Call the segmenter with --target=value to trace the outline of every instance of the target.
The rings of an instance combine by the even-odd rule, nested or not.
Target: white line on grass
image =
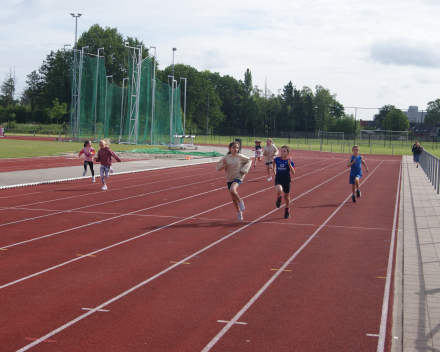
[[[185,258],[137,285],[102,304],[90,311],[65,324],[17,351],[18,352],[22,352],[27,350],[54,335],[62,331],[83,319],[107,306],[157,278],[203,252],[224,241],[238,232],[258,222],[262,219],[280,209],[281,208],[276,208],[268,213],[241,227],[232,233],[214,242],[200,250]],[[308,191],[303,193],[291,201],[296,200],[346,172],[346,170],[342,172],[314,187]],[[210,209],[187,218],[168,225],[168,227],[187,220],[230,204],[230,202]],[[105,248],[106,249],[113,247],[120,244],[125,243],[153,232],[158,231],[162,229],[157,229],[121,242]],[[259,191],[241,198],[246,198],[273,188],[273,186],[264,190]],[[93,254],[103,250],[102,248],[101,250],[90,253],[88,254]],[[57,266],[58,267],[67,263],[75,261],[73,260]],[[77,260],[84,257],[79,257]],[[45,271],[51,270],[50,268]],[[231,324],[229,322],[227,326]]]
[[[282,266],[266,283],[248,302],[227,324],[205,347],[201,352],[208,352],[226,333],[251,306],[264,292],[286,268],[297,256],[312,240],[319,232],[333,217],[351,197],[351,193],[339,206],[320,226],[310,237]],[[376,169],[380,166],[381,162],[367,177],[362,184],[366,182],[369,177],[373,174]]]

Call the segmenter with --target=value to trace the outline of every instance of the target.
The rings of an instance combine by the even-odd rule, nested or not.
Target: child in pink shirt
[[[104,179],[109,177],[109,172],[111,172],[111,166],[112,164],[111,159],[112,157],[119,162],[121,162],[121,160],[108,146],[111,142],[107,139],[101,140],[99,142],[100,149],[97,154],[95,158],[96,161],[101,163],[100,172],[101,178],[103,185],[102,190],[108,190],[106,183]]]
[[[88,165],[91,171],[92,175],[92,182],[95,182],[95,179],[93,165],[93,156],[95,155],[95,151],[92,147],[91,141],[87,139],[84,143],[84,148],[80,151],[78,155],[80,157],[83,153],[84,155],[84,169],[83,176],[85,176],[87,172],[87,165]]]

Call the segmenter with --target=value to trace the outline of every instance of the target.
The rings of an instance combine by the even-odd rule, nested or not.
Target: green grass
[[[78,153],[83,147],[83,143],[73,142],[63,142],[31,140],[10,140],[6,138],[0,138],[0,158],[36,157],[39,156],[51,156],[60,155],[66,153]],[[365,155],[370,154],[391,155],[411,155],[411,148],[412,144],[409,141],[407,147],[405,142],[396,142],[391,145],[388,144],[384,147],[383,143],[375,143],[370,146],[367,142],[360,145],[360,153]],[[304,150],[321,151],[321,140],[310,140],[306,142],[304,139],[298,140],[289,140],[278,138],[274,138],[274,143],[279,147],[285,144],[289,145],[293,150]],[[219,136],[214,137],[208,136],[206,139],[206,144],[226,146],[236,138],[242,138],[243,146],[254,146],[255,139],[261,139],[265,143],[266,137],[259,137],[221,136],[219,142]],[[351,154],[351,148],[353,141],[346,142],[328,141],[324,140],[322,151],[341,153]],[[126,151],[138,148],[152,148],[156,146],[142,145],[111,144],[111,149],[115,151]],[[437,150],[435,143],[425,142],[422,145],[428,152],[440,158],[440,143]],[[205,144],[205,136],[198,136],[193,142],[199,146]],[[93,143],[94,149],[99,149],[98,143]]]
[[[370,154],[387,155],[412,155],[411,150],[413,142],[408,141],[408,147],[405,141],[394,141],[390,146],[389,142],[384,146],[383,142],[378,142],[370,144],[363,142],[360,144],[356,140],[356,144],[360,145],[360,154]],[[321,151],[321,140],[308,140],[307,142],[303,139],[290,139],[290,144],[288,139],[282,138],[273,138],[274,143],[278,148],[284,145],[288,145],[294,150],[304,150]],[[267,137],[253,137],[229,136],[206,136],[206,144],[221,145],[227,145],[237,138],[241,138],[243,146],[255,146],[254,140],[259,139],[263,142],[264,147]],[[353,140],[343,142],[341,141],[331,141],[323,140],[322,151],[341,153],[351,153],[351,148],[353,144]],[[422,145],[426,151],[440,158],[440,142],[437,147],[436,144],[431,142],[424,142]],[[205,144],[205,136],[196,136],[194,143],[200,145]]]
[[[5,158],[35,157],[42,156],[52,156],[61,155],[65,153],[77,153],[84,147],[83,142],[66,142],[21,140],[9,140],[6,138],[0,138],[0,159]],[[120,144],[111,144],[110,147],[113,151],[126,151],[134,149],[139,146]],[[97,150],[99,150],[98,142],[91,145]],[[144,146],[143,144],[142,148],[151,148],[151,146]]]

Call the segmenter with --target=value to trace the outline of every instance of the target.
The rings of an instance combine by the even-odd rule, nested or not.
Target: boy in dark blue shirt
[[[276,207],[280,209],[282,196],[282,192],[284,192],[285,206],[285,211],[284,218],[286,219],[290,217],[290,191],[291,175],[295,175],[295,167],[293,162],[289,156],[290,150],[290,146],[283,146],[280,150],[280,157],[276,157],[273,162],[273,171],[275,175],[275,184],[277,196]]]
[[[352,201],[356,203],[356,196],[357,198],[361,197],[359,182],[362,175],[362,163],[365,167],[367,172],[369,170],[363,158],[359,153],[359,146],[355,145],[352,148],[353,155],[349,159],[347,167],[351,167],[349,179],[349,184],[353,185],[352,186]]]

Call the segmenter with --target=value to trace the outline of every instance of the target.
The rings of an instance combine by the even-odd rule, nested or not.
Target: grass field
[[[83,147],[83,142],[63,142],[31,140],[10,140],[6,138],[0,140],[0,158],[36,157],[39,156],[53,156],[68,153],[78,153]],[[321,140],[308,140],[307,143],[304,139],[298,140],[291,139],[290,142],[286,139],[274,138],[274,143],[279,147],[286,144],[293,149],[319,151],[324,151],[340,153],[350,153],[354,141],[337,142],[339,141],[324,141],[321,150]],[[388,144],[384,147],[383,143],[365,144],[360,144],[360,154],[366,154],[393,155],[411,155],[411,148],[412,144],[409,141],[407,147],[406,142],[397,142],[390,145]],[[206,136],[206,144],[217,145],[227,145],[236,138],[241,138],[243,146],[254,146],[254,141],[258,139],[265,141],[266,137],[255,137],[225,136],[217,137]],[[144,145],[111,144],[111,148],[115,151],[125,151],[140,148],[152,148],[152,146]],[[437,150],[435,143],[422,143],[425,150],[434,155],[440,158],[440,144]],[[205,136],[196,136],[194,143],[198,145],[205,145]],[[95,149],[100,149],[96,142],[94,145]]]

